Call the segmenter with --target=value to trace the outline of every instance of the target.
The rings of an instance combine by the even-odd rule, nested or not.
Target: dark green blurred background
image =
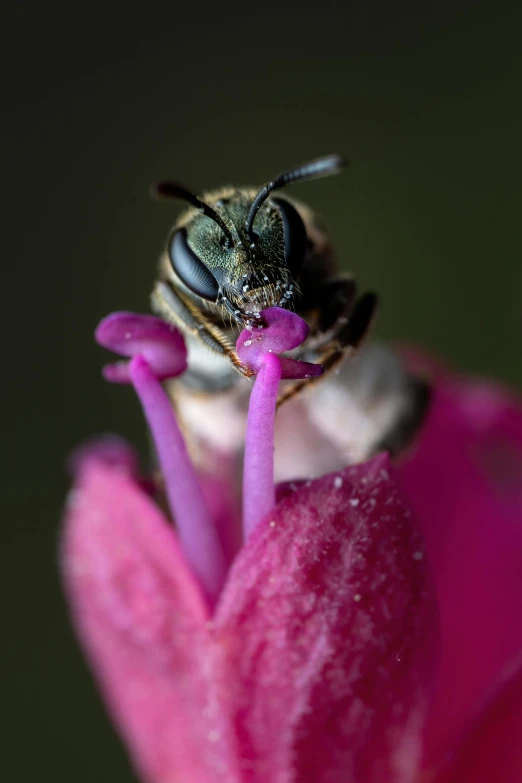
[[[56,556],[59,521],[67,486],[63,465],[67,450],[88,435],[113,429],[143,446],[145,433],[138,407],[129,390],[107,387],[100,379],[102,352],[93,344],[92,331],[99,318],[113,309],[146,310],[157,257],[176,209],[148,201],[149,182],[171,175],[199,189],[224,183],[257,184],[286,167],[323,153],[342,152],[353,162],[345,176],[297,187],[292,191],[322,213],[332,229],[342,259],[364,286],[377,289],[384,300],[376,331],[383,337],[412,340],[467,371],[491,375],[522,386],[520,351],[522,113],[520,97],[522,13],[519,2],[334,2],[326,0],[307,6],[258,1],[249,5],[189,3],[115,5],[28,3],[3,3],[3,144],[2,187],[4,194],[2,237],[5,323],[3,331],[4,493],[7,502],[3,516],[3,711],[10,725],[0,757],[1,781],[125,782],[133,780],[126,758],[110,727],[70,631],[57,577]]]

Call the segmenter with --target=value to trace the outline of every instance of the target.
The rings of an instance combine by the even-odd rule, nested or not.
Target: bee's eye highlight
[[[175,272],[188,289],[198,296],[210,301],[216,301],[219,290],[219,286],[217,280],[189,246],[185,230],[181,229],[175,232],[170,239],[168,249],[170,259]]]
[[[289,271],[295,276],[300,272],[304,260],[307,244],[307,238],[305,226],[299,214],[293,205],[289,202],[282,198],[273,198],[272,200],[277,207],[283,223],[285,259]]]

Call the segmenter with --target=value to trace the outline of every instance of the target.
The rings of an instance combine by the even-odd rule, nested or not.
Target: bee
[[[159,265],[159,275],[152,294],[152,309],[156,314],[179,327],[185,335],[189,354],[188,371],[177,384],[173,396],[174,404],[181,408],[189,429],[198,433],[203,442],[221,443],[228,437],[240,444],[249,386],[244,380],[252,373],[241,361],[235,350],[235,341],[239,330],[263,328],[262,310],[274,306],[293,309],[309,324],[309,338],[291,355],[323,365],[326,377],[340,366],[344,358],[356,352],[368,332],[376,311],[377,297],[372,291],[358,296],[356,282],[352,276],[339,274],[334,250],[326,228],[310,207],[279,193],[292,184],[340,173],[346,164],[339,155],[329,155],[285,171],[257,189],[249,187],[225,187],[198,195],[173,181],[163,181],[154,186],[153,196],[163,199],[180,199],[191,205],[180,216],[169,234]],[[284,383],[278,399],[279,406],[315,383],[316,378]],[[227,422],[217,433],[217,422]]]
[[[347,351],[355,349],[367,332],[378,300],[374,294],[366,294],[356,300],[356,282],[350,277],[337,276],[333,249],[325,228],[308,207],[279,194],[282,189],[296,182],[340,173],[345,163],[341,157],[331,154],[285,172],[266,183],[261,189],[227,187],[206,193],[200,198],[175,182],[161,182],[156,187],[157,196],[186,200],[192,207],[181,215],[170,234],[160,262],[160,274],[151,299],[154,312],[177,325],[188,337],[194,360],[189,366],[191,379],[204,389],[223,388],[235,381],[231,368],[248,377],[252,372],[240,362],[235,350],[234,330],[263,328],[261,310],[274,306],[294,309],[310,326],[310,335],[299,355],[311,355],[329,372],[340,362]],[[216,362],[202,361],[193,342],[199,342],[218,357],[230,360],[216,372]],[[292,394],[304,384],[294,384]]]

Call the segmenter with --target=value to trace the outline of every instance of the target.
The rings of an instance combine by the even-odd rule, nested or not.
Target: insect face
[[[252,203],[256,195],[255,191],[241,189],[207,194],[205,200],[219,216],[222,226],[212,218],[193,209],[183,215],[169,238],[168,251],[172,267],[182,285],[195,296],[223,307],[240,324],[253,324],[259,317],[259,312],[269,306],[290,306],[296,286],[296,277],[300,271],[306,251],[306,231],[302,220],[294,206],[287,199],[278,198],[268,199],[257,210],[251,230],[247,232],[247,221]]]
[[[295,182],[338,173],[344,167],[340,156],[330,155],[290,170],[266,183],[259,191],[249,188],[226,188],[199,196],[172,182],[163,182],[156,186],[156,195],[187,200],[192,207],[181,215],[169,237],[166,249],[160,260],[160,275],[152,296],[153,309],[166,319],[177,324],[192,338],[190,342],[192,377],[209,376],[203,356],[197,368],[198,347],[204,347],[229,359],[235,369],[248,377],[252,371],[242,364],[234,349],[234,326],[253,328],[263,326],[261,311],[273,306],[294,308],[309,322],[310,339],[302,351],[315,351],[317,360],[328,370],[339,362],[348,348],[354,349],[361,334],[365,334],[374,312],[376,299],[373,295],[363,296],[355,308],[356,285],[350,278],[331,278],[335,271],[333,252],[326,233],[310,209],[280,196],[278,191]],[[205,382],[214,388],[216,375],[212,370],[212,379]]]
[[[168,240],[168,252],[172,268],[180,285],[195,297],[223,307],[241,325],[252,325],[262,309],[272,306],[290,306],[296,286],[296,278],[304,261],[307,243],[307,233],[302,219],[295,207],[287,199],[271,197],[272,193],[296,181],[333,174],[341,171],[343,160],[334,155],[316,160],[280,175],[262,187],[257,193],[248,189],[233,189],[207,194],[201,199],[175,183],[163,182],[156,186],[156,195],[184,199],[194,207],[180,218]]]

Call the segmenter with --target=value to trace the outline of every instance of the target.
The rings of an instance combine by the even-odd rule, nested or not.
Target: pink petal
[[[445,770],[431,780],[435,783],[520,783],[522,776],[522,659],[520,659],[498,689],[494,696],[467,733],[466,738],[448,764]]]
[[[138,480],[140,475],[139,462],[135,451],[122,437],[115,435],[108,435],[91,439],[75,448],[68,460],[67,466],[71,476],[75,476],[91,461],[116,468]]]
[[[434,627],[420,540],[411,517],[390,477],[387,456],[379,456],[369,463],[302,485],[283,499],[269,517],[259,524],[236,560],[216,611],[215,630],[227,647],[234,678],[228,697],[238,736],[239,750],[249,783],[324,783],[414,781],[418,763],[429,668],[423,647],[433,652]]]
[[[219,691],[222,686],[213,662],[216,657],[208,641],[207,616],[202,596],[181,555],[174,533],[155,506],[122,471],[90,458],[82,468],[67,510],[62,555],[63,575],[77,630],[96,674],[108,707],[128,747],[139,774],[150,783],[172,783],[177,780],[205,783],[216,780],[238,781],[227,723],[220,709]]]
[[[522,599],[522,408],[499,389],[486,385],[445,380],[436,387],[432,408],[414,453],[400,466],[398,474],[402,488],[418,516],[430,561],[433,565],[441,618],[441,675],[427,740],[429,754],[434,756],[456,737],[476,710],[506,664],[522,651],[522,622],[520,614]]]

